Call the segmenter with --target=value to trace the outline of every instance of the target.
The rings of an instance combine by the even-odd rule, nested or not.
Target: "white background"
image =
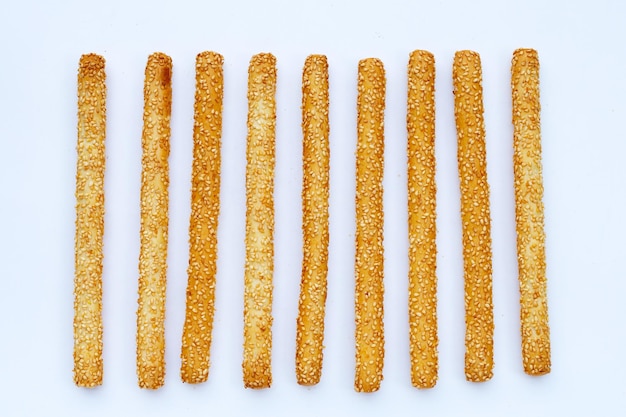
[[[626,3],[619,1],[346,1],[143,1],[57,2],[4,1],[0,21],[0,415],[213,415],[218,416],[369,415],[534,415],[626,415],[626,261],[626,181],[624,121],[626,114]],[[273,387],[262,391],[245,390],[241,381],[246,91],[247,64],[252,54],[274,52],[278,60]],[[216,310],[209,382],[195,386],[183,384],[178,374],[186,279],[195,54],[212,49],[225,55],[225,81],[222,183]],[[407,55],[414,49],[429,49],[436,57],[439,322],[440,380],[434,389],[419,392],[410,385],[407,312],[406,147],[405,112]],[[356,72],[358,59],[373,56],[383,59],[387,74],[385,177],[385,377],[380,392],[368,395],[353,392],[353,238]],[[72,346],[76,111],[76,72],[81,53],[98,52],[106,57],[108,100],[104,290],[104,385],[91,391],[73,386]],[[489,181],[491,187],[495,320],[495,376],[483,385],[466,382],[463,374],[464,328],[461,235],[451,72],[454,51],[471,48],[482,53]],[[174,61],[167,308],[166,386],[156,392],[138,389],[135,371],[135,339],[143,73],[147,56],[156,50],[170,54]],[[540,53],[544,179],[550,321],[552,332],[552,374],[537,378],[524,375],[521,364],[512,174],[512,137],[509,77],[511,53],[518,47],[535,47]],[[302,64],[309,53],[327,53],[330,66],[331,100],[331,231],[325,361],[321,384],[307,388],[296,385],[294,371],[295,327],[301,262],[300,211],[301,167],[300,88]]]

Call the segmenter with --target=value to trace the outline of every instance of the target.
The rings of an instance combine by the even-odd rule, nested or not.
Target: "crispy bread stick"
[[[189,252],[188,283],[186,297],[186,313],[183,331],[181,355],[181,378],[184,383],[200,383],[207,380],[209,371],[214,309],[217,251],[217,231],[220,206],[220,180],[223,84],[223,56],[213,52],[201,52],[196,59],[196,87],[194,109],[193,157],[191,193],[191,209],[189,231]]]
[[[550,334],[548,322],[547,292],[543,196],[540,125],[539,64],[537,51],[530,49],[519,49],[514,52],[512,62],[512,117],[514,128],[514,165],[517,243],[520,292],[522,351],[524,372],[531,375],[541,375],[551,372]]]
[[[432,388],[436,385],[438,370],[438,335],[437,331],[436,220],[435,147],[435,60],[430,52],[417,50],[411,53],[408,66],[408,100],[407,107],[408,155],[409,281],[409,316],[410,338],[411,376],[413,386],[420,388]]]
[[[329,98],[328,65],[326,55],[311,55],[305,61],[302,80],[302,111],[303,157],[302,214],[303,252],[302,269],[296,339],[296,372],[297,382],[302,385],[314,385],[320,381],[322,368],[325,310],[327,287],[329,228],[329,172],[330,168],[329,153]]]
[[[465,368],[466,380],[474,382],[482,382],[490,379],[493,374],[493,333],[494,327],[492,297],[492,264],[489,189],[487,180],[486,161],[485,132],[483,113],[482,75],[480,57],[475,51],[460,51],[455,54],[453,68],[453,77],[455,100],[455,113],[458,141],[458,165],[460,181],[463,240],[466,333],[465,338]]]
[[[102,356],[102,279],[103,257],[104,209],[105,134],[106,128],[106,106],[105,61],[103,57],[93,54],[80,57],[78,76],[78,121],[76,191],[75,277],[74,302],[74,381],[77,386],[92,387],[102,384],[103,369]]]
[[[142,145],[141,214],[137,325],[137,367],[138,383],[141,388],[156,389],[163,385],[165,372],[164,354],[165,350],[165,338],[164,329],[166,286],[168,227],[168,200],[169,170],[168,165],[172,92],[171,84],[172,62],[170,57],[162,53],[153,53],[148,59],[145,73]]]
[[[245,388],[269,388],[272,382],[271,365],[272,335],[271,330],[272,320],[274,206],[273,191],[274,185],[276,106],[275,97],[277,76],[275,56],[264,53],[253,56],[250,62],[248,77],[248,119],[246,183],[246,255],[244,285],[244,328],[243,379]]]
[[[373,392],[378,390],[383,379],[384,343],[383,315],[384,271],[383,232],[383,191],[384,143],[384,116],[386,83],[383,62],[374,58],[360,60],[358,68],[357,127],[356,173],[356,246],[355,269],[355,325],[356,357],[355,390],[359,392]]]

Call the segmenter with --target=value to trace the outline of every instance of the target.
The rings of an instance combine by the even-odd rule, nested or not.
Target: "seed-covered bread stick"
[[[189,231],[189,253],[188,282],[186,296],[186,313],[183,331],[181,355],[181,378],[184,383],[200,383],[207,380],[209,371],[214,309],[217,251],[217,231],[220,206],[220,182],[223,82],[223,56],[213,52],[201,52],[196,59],[196,87],[194,109],[193,153],[191,195],[191,209]]]
[[[80,57],[78,75],[78,103],[76,197],[74,320],[74,381],[77,386],[92,387],[102,384],[103,371],[102,354],[102,279],[103,257],[104,209],[105,134],[106,128],[106,106],[105,61],[103,57],[93,54],[87,54]]]
[[[329,172],[330,168],[329,153],[329,96],[328,65],[326,55],[311,55],[305,61],[302,80],[302,111],[303,157],[302,214],[303,252],[302,270],[296,338],[296,372],[297,382],[302,385],[314,385],[320,381],[322,368],[325,310],[327,287],[329,228]]]
[[[245,239],[246,253],[244,284],[244,347],[242,368],[245,388],[269,388],[272,382],[271,365],[272,335],[271,328],[272,320],[274,206],[273,191],[274,185],[276,106],[275,98],[277,75],[275,57],[267,52],[252,57],[249,67],[248,80],[248,97],[246,191],[246,235]]]
[[[494,327],[492,297],[492,263],[489,188],[487,180],[485,136],[481,64],[479,55],[472,51],[460,51],[455,54],[453,68],[453,77],[455,100],[455,113],[458,141],[458,165],[460,181],[465,291],[465,320],[466,324],[465,345],[465,373],[467,381],[482,382],[490,379],[493,374],[493,333]]]
[[[436,195],[435,170],[435,60],[430,52],[417,50],[411,53],[408,66],[408,92],[407,115],[408,145],[408,197],[409,253],[409,311],[411,378],[413,386],[420,388],[432,388],[436,385],[438,370],[437,295],[436,259],[437,255],[436,240]]]
[[[357,126],[356,174],[356,246],[355,269],[355,325],[356,357],[355,390],[359,392],[373,392],[378,390],[383,379],[384,343],[383,315],[384,271],[383,232],[383,191],[384,143],[384,117],[386,82],[383,64],[380,60],[373,58],[360,60],[358,67]]]
[[[156,389],[163,385],[165,372],[164,354],[165,350],[165,338],[164,329],[166,286],[168,227],[168,200],[169,169],[168,165],[172,92],[171,82],[172,62],[170,57],[162,53],[155,53],[149,56],[145,72],[142,150],[141,206],[140,244],[137,323],[137,367],[138,383],[141,388]]]
[[[512,116],[514,128],[514,186],[515,190],[517,243],[520,292],[522,351],[524,372],[531,375],[542,375],[550,372],[551,364],[550,334],[548,322],[547,292],[543,196],[543,186],[541,156],[539,74],[539,61],[537,51],[530,49],[519,49],[514,52],[512,62]]]

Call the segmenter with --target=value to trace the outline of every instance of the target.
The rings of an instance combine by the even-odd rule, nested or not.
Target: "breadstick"
[[[303,72],[302,85],[303,172],[302,199],[302,215],[303,251],[302,270],[296,338],[296,372],[297,382],[302,385],[314,385],[320,381],[322,368],[325,308],[327,289],[329,226],[329,171],[330,167],[329,154],[329,99],[328,66],[326,56],[320,55],[311,55],[306,59]]]
[[[542,168],[541,157],[539,78],[539,63],[537,51],[530,49],[519,49],[514,52],[512,62],[512,117],[514,128],[514,165],[517,243],[520,292],[522,351],[524,372],[531,375],[540,375],[549,373],[551,368],[550,339],[548,319],[544,221]]]
[[[207,380],[209,371],[214,309],[217,250],[217,231],[220,206],[220,170],[221,158],[220,149],[222,124],[223,76],[223,56],[213,52],[204,52],[197,55],[196,62],[196,88],[194,110],[193,157],[191,195],[191,210],[189,232],[189,252],[188,283],[186,295],[186,313],[183,331],[181,355],[181,378],[184,383],[200,383]]]
[[[248,78],[248,119],[246,183],[246,256],[244,286],[244,351],[242,367],[245,388],[269,388],[272,382],[271,365],[272,333],[273,254],[274,208],[273,192],[274,184],[276,105],[275,101],[276,83],[276,58],[270,54],[264,53],[253,56],[250,62]]]
[[[165,350],[164,320],[165,315],[168,227],[168,200],[169,170],[168,165],[172,92],[171,87],[172,62],[170,57],[162,53],[156,53],[149,56],[145,72],[142,144],[141,214],[137,325],[137,367],[138,383],[141,388],[156,389],[163,385],[165,370],[164,356]]]
[[[417,50],[411,53],[408,68],[408,92],[407,115],[408,145],[408,192],[409,244],[409,314],[410,336],[411,378],[413,386],[420,388],[431,388],[435,386],[438,372],[437,293],[436,260],[437,255],[436,240],[436,195],[435,172],[435,100],[434,96],[435,68],[434,56],[429,52]]]
[[[475,51],[459,51],[454,56],[453,77],[455,100],[455,115],[458,139],[458,166],[460,179],[465,291],[465,319],[466,323],[465,346],[465,372],[467,381],[482,382],[490,379],[493,374],[493,331],[494,327],[492,297],[492,264],[489,189],[486,166],[485,130],[483,112],[482,75],[480,57]]]
[[[75,274],[74,305],[74,381],[77,386],[92,387],[102,384],[103,369],[102,356],[102,279],[103,257],[104,209],[105,134],[106,128],[106,108],[105,61],[103,57],[93,54],[80,57],[78,76],[78,120],[76,192]]]
[[[379,389],[383,377],[384,343],[383,314],[383,287],[384,264],[383,239],[383,188],[382,184],[384,161],[384,117],[386,84],[383,63],[375,58],[360,60],[358,68],[357,127],[356,175],[356,247],[355,270],[355,325],[356,357],[355,390],[359,392],[373,392]]]

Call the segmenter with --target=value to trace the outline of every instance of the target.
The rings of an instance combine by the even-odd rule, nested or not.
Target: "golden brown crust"
[[[200,383],[207,380],[209,372],[214,309],[217,251],[217,231],[220,206],[220,182],[223,82],[223,56],[213,52],[201,52],[196,59],[196,87],[194,108],[193,159],[192,167],[191,206],[189,233],[189,253],[188,282],[186,296],[186,313],[183,331],[181,354],[181,378],[184,383]]]
[[[272,321],[274,205],[273,192],[274,185],[276,106],[275,98],[276,86],[276,58],[267,52],[252,57],[249,68],[248,79],[248,119],[246,183],[246,256],[244,284],[244,350],[242,367],[245,388],[269,388],[272,382],[271,363],[272,335],[271,331]]]
[[[82,55],[79,62],[78,79],[77,169],[76,178],[76,206],[74,319],[73,323],[74,333],[74,382],[78,387],[93,387],[102,384],[103,371],[102,352],[102,278],[103,256],[105,144],[106,124],[106,79],[104,58],[95,54]]]
[[[489,193],[486,165],[485,130],[483,112],[482,75],[480,57],[475,51],[459,51],[454,56],[453,75],[455,102],[455,115],[458,139],[458,165],[460,180],[465,288],[466,332],[465,374],[468,381],[481,382],[491,379],[493,373],[493,332],[494,328],[492,296],[492,261]]]
[[[383,286],[384,264],[383,237],[383,188],[382,184],[384,161],[384,116],[386,83],[383,62],[374,58],[360,60],[358,68],[357,127],[356,175],[356,246],[355,269],[355,327],[356,355],[355,390],[359,392],[373,392],[379,389],[383,377],[384,345],[383,312]]]
[[[164,329],[166,286],[168,227],[168,201],[169,169],[168,165],[172,92],[171,83],[172,62],[170,57],[162,53],[155,53],[149,56],[145,72],[142,147],[141,214],[137,325],[137,367],[138,383],[141,388],[156,389],[163,385],[165,373],[165,338]]]
[[[537,51],[530,49],[518,49],[513,53],[511,78],[514,134],[514,163],[517,245],[520,292],[522,351],[524,372],[531,375],[541,375],[551,372],[550,333],[548,322],[547,291],[543,197],[543,186],[541,156],[539,78],[539,61]]]
[[[410,54],[408,69],[408,100],[407,107],[408,155],[409,279],[409,315],[410,337],[411,376],[413,386],[420,388],[432,388],[436,385],[438,370],[437,295],[436,259],[437,255],[436,240],[436,195],[435,172],[435,60],[430,52],[417,50]]]
[[[329,98],[328,65],[326,55],[311,55],[306,59],[303,71],[302,84],[303,173],[302,204],[303,257],[296,339],[296,372],[297,382],[302,385],[314,385],[320,381],[322,368],[325,308],[327,289],[329,226],[328,208],[329,192]]]

